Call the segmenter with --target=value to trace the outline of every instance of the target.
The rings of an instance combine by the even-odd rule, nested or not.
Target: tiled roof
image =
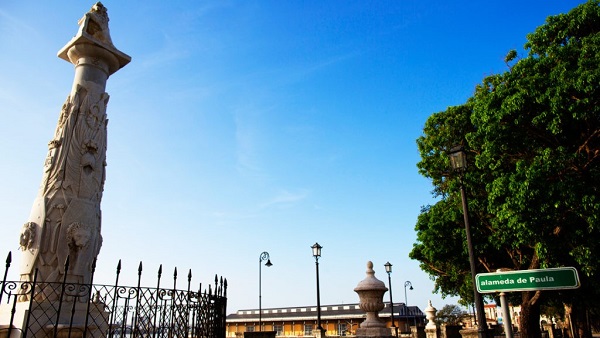
[[[280,321],[303,320],[314,320],[317,316],[317,306],[307,306],[305,307],[267,308],[262,309],[261,321]],[[321,320],[346,319],[354,318],[359,319],[366,317],[366,313],[360,309],[359,304],[342,304],[338,305],[331,305],[321,306]],[[401,318],[425,317],[422,311],[416,306],[407,306],[403,303],[394,303],[394,318]],[[258,321],[259,317],[259,309],[248,309],[246,310],[239,310],[235,313],[227,316],[226,321],[231,323],[236,322],[247,322]],[[390,308],[389,303],[385,303],[385,307],[379,314],[380,317],[390,317]]]

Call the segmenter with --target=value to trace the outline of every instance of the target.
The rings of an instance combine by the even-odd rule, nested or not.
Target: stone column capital
[[[59,57],[77,66],[81,64],[81,59],[86,57],[91,59],[85,61],[94,66],[99,66],[99,62],[93,60],[101,60],[106,64],[102,68],[109,76],[125,66],[131,61],[131,57],[117,49],[112,42],[108,26],[108,17],[106,8],[100,3],[96,3],[78,22],[80,26],[77,34],[57,53]]]
[[[84,35],[76,36],[58,52],[58,57],[67,61],[77,66],[85,62],[96,66],[100,66],[98,59],[104,64],[102,67],[107,74],[109,76],[125,66],[131,61],[131,57],[118,50],[113,46],[109,46],[97,41],[92,40]]]

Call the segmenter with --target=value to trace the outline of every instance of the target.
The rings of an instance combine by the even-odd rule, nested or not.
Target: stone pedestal
[[[463,338],[478,338],[478,329],[476,328],[466,328],[468,329],[463,329],[459,331],[462,337]]]
[[[438,338],[438,330],[434,328],[435,329],[431,329],[425,328],[425,332],[426,338]]]

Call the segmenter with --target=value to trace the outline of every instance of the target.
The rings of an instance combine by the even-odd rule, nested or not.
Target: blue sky
[[[102,204],[104,244],[99,255],[97,283],[112,283],[117,260],[123,260],[122,280],[134,286],[139,261],[145,263],[142,284],[152,286],[160,263],[167,276],[177,266],[182,289],[188,269],[192,270],[194,283],[210,283],[216,274],[228,278],[228,312],[258,307],[258,263],[260,252],[269,251],[274,266],[262,270],[262,308],[312,305],[316,303],[314,260],[309,247],[317,241],[324,247],[320,262],[321,304],[358,303],[354,287],[364,278],[367,260],[374,261],[376,276],[387,283],[383,263],[393,263],[392,286],[395,301],[404,301],[403,281],[410,280],[415,289],[408,292],[408,304],[425,308],[430,298],[437,308],[457,301],[432,294],[433,283],[408,256],[415,239],[414,225],[421,206],[433,203],[430,182],[418,175],[416,164],[419,160],[416,144],[428,115],[465,102],[483,77],[506,70],[503,58],[511,48],[521,51],[527,35],[544,22],[547,16],[566,12],[582,1],[547,0],[521,1],[157,1],[131,2],[107,0],[112,40],[117,48],[133,57],[131,63],[109,78],[107,178]],[[12,249],[18,271],[18,232],[26,220],[42,177],[42,164],[63,102],[69,93],[74,75],[73,66],[55,56],[77,31],[77,20],[94,4],[81,1],[42,2],[23,0],[0,3],[0,159],[0,213],[3,217],[0,256]]]

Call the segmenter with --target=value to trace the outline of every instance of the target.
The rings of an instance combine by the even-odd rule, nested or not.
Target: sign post
[[[580,283],[576,269],[572,267],[564,267],[562,268],[536,269],[527,270],[505,271],[500,270],[495,273],[482,273],[476,275],[476,285],[478,293],[495,293],[499,291],[500,295],[505,331],[508,338],[512,338],[512,329],[508,312],[508,305],[505,298],[505,292],[546,290],[574,289],[579,287]]]
[[[561,268],[537,269],[527,270],[505,271],[493,273],[482,273],[476,275],[476,284],[478,292],[483,293],[526,291],[571,289],[579,288],[580,284],[576,268],[571,267],[565,267]]]

